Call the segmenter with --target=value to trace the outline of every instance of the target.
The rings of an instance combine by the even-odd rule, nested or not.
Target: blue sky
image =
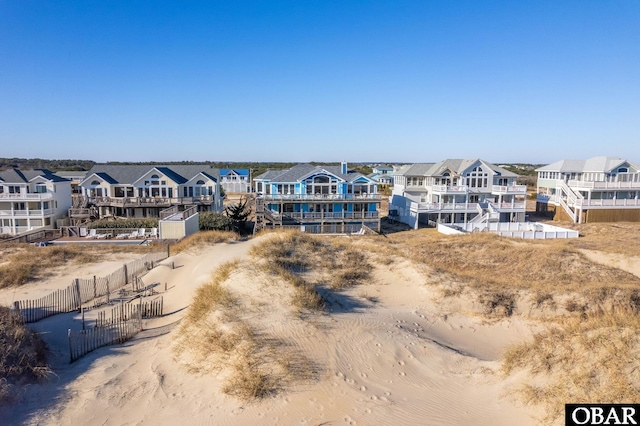
[[[621,156],[640,163],[640,1],[328,1],[92,1],[54,1],[0,0],[0,157],[78,158],[99,161],[332,161],[426,162],[452,158],[482,158],[490,161],[547,163],[566,158],[585,158],[597,155]]]

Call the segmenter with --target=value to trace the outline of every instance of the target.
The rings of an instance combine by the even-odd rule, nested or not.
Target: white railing
[[[157,205],[161,206],[166,205],[187,204],[206,203],[210,203],[214,201],[214,195],[209,195],[205,196],[181,197],[121,197],[90,197],[88,201],[100,205],[133,206],[150,206]]]
[[[583,188],[588,189],[640,189],[640,182],[601,182],[586,181],[570,180],[568,183],[569,187]]]
[[[490,206],[497,210],[525,210],[526,208],[526,203],[524,202],[516,202],[512,203],[508,202],[503,202],[501,203],[490,203]]]
[[[584,199],[578,201],[577,205],[581,207],[640,207],[640,199],[606,199],[588,200]]]
[[[479,205],[478,203],[415,203],[418,210],[440,211],[443,210],[465,211],[469,211],[477,212]]]
[[[318,220],[323,219],[377,219],[379,216],[379,212],[292,212],[290,213],[283,213],[282,216],[289,217],[295,219],[314,219]]]
[[[0,210],[0,216],[38,216],[40,217],[45,216],[49,216],[54,214],[54,210],[52,209],[38,210],[40,209],[24,210],[10,210]]]
[[[362,193],[360,194],[266,194],[258,197],[266,201],[277,200],[350,200],[357,200],[361,199],[366,200],[380,200],[382,195],[370,193]]]
[[[444,193],[466,193],[469,191],[469,187],[466,185],[434,185],[431,187],[433,192]]]
[[[492,188],[492,193],[497,194],[526,194],[527,189],[526,185],[511,185],[507,186],[493,185]]]
[[[53,193],[0,193],[0,199],[17,200],[27,200],[31,201],[44,200],[48,200],[53,198]]]

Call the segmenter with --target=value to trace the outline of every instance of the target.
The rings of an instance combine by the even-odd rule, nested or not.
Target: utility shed
[[[195,206],[180,212],[176,206],[160,211],[159,230],[159,238],[163,240],[177,240],[193,234],[199,231],[199,215]]]

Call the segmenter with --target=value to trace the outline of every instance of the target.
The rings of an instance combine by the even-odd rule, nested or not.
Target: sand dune
[[[56,374],[48,384],[26,387],[19,403],[4,408],[3,419],[10,419],[9,424],[185,424],[331,424],[520,425],[535,424],[536,410],[518,403],[509,396],[517,378],[504,379],[498,372],[500,354],[510,344],[524,340],[531,335],[530,326],[518,318],[489,322],[465,313],[458,307],[434,302],[432,288],[425,286],[425,274],[407,262],[398,265],[377,267],[371,284],[358,286],[339,292],[322,291],[330,303],[326,313],[300,316],[288,306],[288,285],[269,280],[251,267],[246,253],[258,240],[217,245],[181,253],[169,259],[177,268],[157,267],[144,277],[145,283],[158,282],[164,296],[166,317],[145,321],[145,331],[129,342],[96,350],[73,364],[68,363],[66,329],[79,327],[77,314],[61,315],[38,322],[33,327],[42,332],[52,351],[52,366]],[[179,321],[184,315],[196,288],[209,280],[213,271],[221,264],[239,258],[243,267],[224,284],[242,303],[242,315],[261,334],[277,340],[313,363],[315,376],[293,382],[275,395],[260,401],[246,403],[220,392],[224,371],[191,374],[172,349],[175,344]],[[3,289],[0,300],[7,304],[14,295]]]

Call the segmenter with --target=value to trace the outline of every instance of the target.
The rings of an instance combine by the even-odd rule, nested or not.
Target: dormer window
[[[95,180],[91,182],[91,185],[100,185],[100,182],[96,180]]]
[[[618,168],[617,172],[620,173],[628,173],[628,168],[626,167],[621,167],[619,168]]]
[[[157,179],[155,180],[159,179],[159,176],[157,174],[155,174],[151,176],[151,179]]]
[[[199,180],[195,183],[198,185],[203,185],[206,183],[202,180]]]

